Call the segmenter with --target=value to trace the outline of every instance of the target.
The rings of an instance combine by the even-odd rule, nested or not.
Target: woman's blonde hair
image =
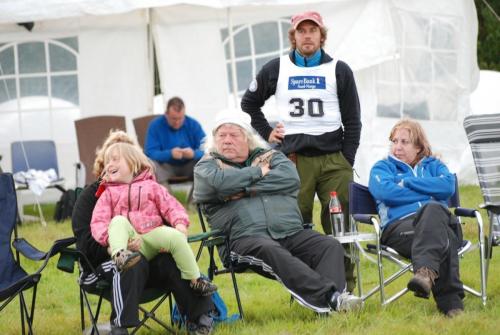
[[[125,132],[120,130],[112,129],[104,142],[102,146],[96,149],[96,157],[94,161],[93,169],[93,173],[97,179],[100,177],[104,169],[105,164],[104,163],[104,155],[109,146],[115,143],[120,143],[118,142],[126,143],[134,145],[137,145],[135,141]]]
[[[416,161],[411,163],[414,164],[419,161],[424,157],[429,156],[433,156],[432,150],[426,135],[421,125],[417,121],[407,118],[405,118],[397,122],[393,127],[390,133],[389,140],[392,142],[396,132],[399,130],[404,129],[408,130],[411,143],[421,150],[417,154]]]
[[[105,150],[104,157],[104,166],[107,166],[112,159],[113,155],[117,154],[124,159],[133,175],[134,177],[145,170],[149,170],[153,172],[153,167],[150,161],[147,157],[142,151],[139,147],[133,144],[121,142],[116,143],[112,144]],[[106,171],[102,171],[102,175],[105,175]]]

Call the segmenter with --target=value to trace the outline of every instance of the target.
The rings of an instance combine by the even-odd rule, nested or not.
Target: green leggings
[[[185,235],[181,232],[173,228],[165,226],[158,227],[145,234],[138,234],[127,218],[123,216],[116,216],[112,219],[108,229],[109,238],[108,239],[112,255],[122,249],[127,249],[129,239],[140,237],[142,241],[139,252],[149,261],[161,252],[167,252],[172,255],[183,279],[190,280],[200,278],[200,272],[194,255]]]

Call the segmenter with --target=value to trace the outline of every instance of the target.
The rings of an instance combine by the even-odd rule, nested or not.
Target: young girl
[[[149,260],[161,252],[167,252],[171,253],[181,273],[182,278],[191,281],[191,287],[201,295],[210,295],[218,288],[210,282],[202,278],[194,256],[185,236],[189,223],[187,213],[181,204],[162,186],[155,181],[152,171],[152,166],[147,158],[137,146],[126,143],[115,143],[106,150],[104,156],[104,168],[101,184],[96,194],[99,198],[93,212],[91,224],[92,237],[103,246],[109,246],[110,253],[118,268],[123,272],[137,263],[141,254]],[[165,220],[171,227],[164,225]]]

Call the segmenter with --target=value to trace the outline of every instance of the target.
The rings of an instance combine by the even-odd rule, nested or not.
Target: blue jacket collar
[[[311,67],[320,65],[322,52],[321,54],[321,49],[319,49],[310,57],[306,57],[302,56],[295,48],[294,54],[295,60],[295,65],[299,66],[300,67]]]

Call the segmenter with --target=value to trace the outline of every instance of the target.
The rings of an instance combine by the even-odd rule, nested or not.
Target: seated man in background
[[[147,131],[144,150],[146,155],[155,163],[156,177],[159,183],[166,184],[169,178],[174,177],[184,177],[193,178],[193,170],[195,163],[202,157],[203,152],[200,148],[201,143],[205,136],[205,134],[200,124],[194,119],[185,115],[185,106],[183,100],[178,97],[173,97],[168,101],[165,114],[152,120]]]
[[[304,229],[302,217],[297,202],[297,196],[300,186],[299,177],[294,164],[281,152],[267,149],[265,142],[252,131],[249,115],[242,112],[234,112],[216,115],[216,124],[207,144],[207,155],[198,162],[194,170],[194,200],[200,203],[211,228],[223,231],[229,235],[231,259],[258,267],[258,272],[274,278],[284,286],[300,304],[319,313],[328,313],[332,311],[348,311],[359,307],[363,304],[360,298],[350,294],[345,289],[346,285],[344,267],[344,250],[339,241],[310,229]],[[220,250],[224,259],[224,251]]]

